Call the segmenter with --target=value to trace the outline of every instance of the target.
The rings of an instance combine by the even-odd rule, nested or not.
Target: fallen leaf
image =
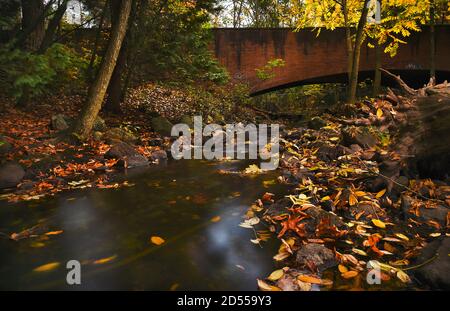
[[[355,277],[359,274],[357,273],[359,272],[352,270],[345,272],[341,274],[342,277],[346,279],[350,279]]]
[[[384,189],[380,191],[376,194],[375,198],[376,196],[376,198],[380,198],[386,193],[386,189]]]
[[[378,219],[372,219],[372,222],[375,226],[383,229],[386,228],[386,224],[382,221]]]
[[[381,118],[383,116],[383,112],[381,108],[378,108],[376,114],[377,118]]]
[[[257,279],[257,283],[260,290],[265,291],[281,291],[281,289],[275,286],[270,285],[263,281],[259,279]]]
[[[339,264],[338,269],[341,273],[344,273],[348,271],[348,268],[343,265]]]
[[[276,270],[271,273],[267,279],[271,281],[275,281],[279,279],[284,276],[284,271],[281,269],[277,270]]]
[[[221,218],[220,216],[216,216],[212,218],[211,219],[210,221],[214,223],[218,222],[222,219]]]
[[[151,242],[156,245],[160,245],[164,243],[165,241],[164,239],[158,236],[152,236],[151,238]]]
[[[33,271],[38,272],[45,272],[53,270],[59,267],[60,265],[60,263],[58,262],[53,262],[51,263],[45,264],[38,267],[34,269],[33,270]]]
[[[320,278],[308,275],[299,275],[297,279],[303,282],[314,284],[322,284],[322,280]]]
[[[52,235],[58,235],[64,232],[62,231],[64,230],[60,230],[58,231],[51,231],[44,234],[49,236]]]
[[[116,255],[114,255],[112,256],[100,259],[94,261],[93,264],[104,264],[109,262],[113,260],[118,256]]]

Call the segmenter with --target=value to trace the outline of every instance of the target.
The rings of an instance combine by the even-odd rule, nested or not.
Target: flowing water
[[[250,242],[256,235],[252,230],[239,227],[243,215],[253,201],[265,192],[283,193],[287,190],[282,186],[272,182],[276,177],[276,172],[246,178],[236,174],[219,174],[218,169],[233,170],[243,169],[249,163],[243,162],[210,162],[186,160],[144,169],[130,170],[120,177],[135,185],[117,189],[85,189],[58,195],[47,200],[14,204],[0,202],[0,231],[9,234],[29,228],[39,223],[48,225],[49,231],[64,230],[61,234],[15,241],[0,238],[0,289],[14,289],[37,290],[41,289],[96,290],[256,290],[256,279],[268,275],[274,268],[272,257],[275,253],[279,243],[272,239],[261,247]],[[66,263],[73,258],[81,263],[81,285],[69,286],[66,282]],[[56,268],[39,272],[34,269],[49,263],[60,263]],[[150,236],[161,236],[166,242],[158,247],[150,242]]]

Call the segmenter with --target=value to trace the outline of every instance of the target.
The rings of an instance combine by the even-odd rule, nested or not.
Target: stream
[[[219,170],[240,170],[248,166],[248,161],[213,162],[193,160],[182,160],[143,169],[132,169],[117,177],[135,185],[117,189],[83,189],[57,195],[48,199],[10,204],[4,201],[0,202],[0,231],[9,234],[29,228],[39,223],[47,223],[50,231],[64,231],[60,234],[14,241],[0,238],[0,289],[17,290],[215,290],[257,290],[256,279],[268,275],[275,267],[272,257],[277,251],[280,242],[273,238],[259,246],[249,242],[256,237],[251,229],[239,227],[243,215],[253,201],[267,191],[280,195],[286,191],[286,187],[272,181],[278,176],[276,171],[247,178],[236,174],[218,174]],[[66,262],[74,259],[81,263],[81,285],[67,285],[66,280]],[[49,263],[57,263],[56,268],[46,271],[33,271],[38,267]],[[161,236],[166,242],[159,246],[150,243],[150,236]]]

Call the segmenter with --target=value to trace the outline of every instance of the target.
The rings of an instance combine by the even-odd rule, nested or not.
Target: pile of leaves
[[[380,159],[398,160],[402,158],[392,147],[389,137],[395,135],[382,127],[346,125],[350,123],[330,115],[324,115],[322,124],[314,129],[298,128],[285,132],[280,145],[282,174],[278,181],[292,185],[294,189],[289,195],[277,200],[274,195],[267,193],[250,207],[241,226],[254,229],[256,235],[252,243],[261,244],[273,234],[280,240],[280,247],[274,259],[280,267],[264,280],[257,280],[260,290],[310,290],[319,287],[332,287],[336,289],[361,289],[377,268],[380,272],[381,280],[399,288],[412,285],[408,271],[415,268],[412,264],[421,251],[429,242],[449,235],[450,215],[450,185],[441,181],[392,178],[381,173],[383,163]],[[382,100],[359,104],[351,110],[355,112],[354,121],[368,114],[375,120],[382,120],[395,112],[390,104]],[[429,217],[427,213],[434,210],[447,212],[445,219]],[[257,231],[254,226],[266,226],[264,230]],[[356,137],[359,144],[351,139]],[[380,176],[384,182],[379,183]]]

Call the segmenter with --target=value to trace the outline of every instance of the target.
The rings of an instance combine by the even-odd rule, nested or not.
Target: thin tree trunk
[[[108,85],[117,60],[123,40],[125,36],[131,9],[131,4],[132,0],[121,0],[119,19],[112,29],[110,39],[108,43],[108,47],[95,80],[89,88],[87,99],[74,128],[74,134],[78,139],[83,140],[87,139],[92,130],[96,118],[101,108],[106,91]]]
[[[350,84],[350,89],[348,103],[353,104],[356,99],[356,93],[358,81],[359,63],[361,46],[364,40],[364,28],[367,21],[368,9],[367,5],[370,0],[364,0],[363,9],[358,23],[355,42],[353,50],[353,58],[351,75]]]
[[[104,5],[100,19],[98,28],[96,32],[96,35],[94,44],[90,60],[87,70],[87,76],[90,81],[93,79],[93,70],[95,59],[98,53],[98,49],[101,37],[101,34],[103,29],[103,25],[107,10],[108,0],[106,0]]]
[[[353,49],[351,35],[351,31],[348,19],[348,14],[347,1],[343,0],[341,5],[342,7],[344,18],[344,23],[346,39],[347,57],[347,67],[348,83],[350,86],[352,68],[353,56],[352,58],[353,53]]]
[[[67,8],[68,0],[63,0],[63,1],[59,6],[49,23],[40,47],[39,49],[39,53],[43,54],[50,47],[53,42],[54,37],[59,24]]]
[[[435,61],[435,2],[434,0],[430,0],[430,81],[434,81],[435,79],[435,70],[436,66]]]
[[[382,46],[377,42],[379,41],[375,39],[375,69],[374,73],[373,92],[373,97],[377,97],[379,93],[381,88],[381,73],[380,69],[382,65],[382,58],[381,60],[382,52]]]

